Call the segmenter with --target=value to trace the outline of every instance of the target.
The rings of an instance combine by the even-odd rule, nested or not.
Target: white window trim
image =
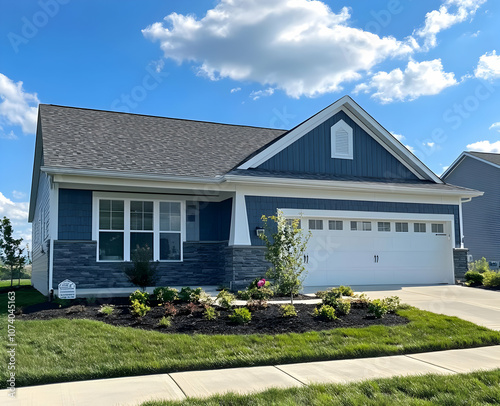
[[[344,120],[340,120],[331,127],[331,157],[338,159],[346,159],[353,160],[353,130]],[[346,132],[348,137],[348,150],[349,148],[348,154],[339,153],[336,149],[336,135],[338,130],[342,130]]]
[[[97,242],[96,249],[96,262],[108,262],[115,263],[130,262],[130,232],[153,232],[154,252],[153,260],[156,261],[170,263],[176,263],[183,262],[183,244],[186,240],[186,202],[184,198],[169,196],[164,196],[145,194],[136,194],[93,192],[92,219],[92,239]],[[99,260],[99,200],[124,200],[124,260]],[[130,201],[153,201],[153,230],[130,230]],[[181,228],[180,232],[172,231],[160,231],[160,214],[159,212],[160,202],[171,202],[180,203],[181,217]],[[180,260],[160,260],[160,233],[180,233]],[[115,231],[122,232],[122,230],[113,230]]]

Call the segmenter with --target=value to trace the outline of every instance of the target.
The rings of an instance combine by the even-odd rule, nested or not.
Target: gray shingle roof
[[[89,170],[104,170],[144,174],[207,177],[213,177],[225,174],[258,150],[281,136],[285,131],[281,130],[158,117],[42,104],[39,108],[43,141],[43,152],[44,166],[59,168],[67,168]]]
[[[497,165],[500,165],[500,154],[494,153],[488,153],[480,152],[468,151],[467,153],[478,158],[482,159]]]

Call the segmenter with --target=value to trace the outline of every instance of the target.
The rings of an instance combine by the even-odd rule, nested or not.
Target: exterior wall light
[[[264,228],[260,227],[256,227],[255,231],[257,236],[265,235],[264,234],[265,231]]]

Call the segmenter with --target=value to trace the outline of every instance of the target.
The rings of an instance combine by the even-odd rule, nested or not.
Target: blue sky
[[[37,104],[44,103],[268,127],[291,128],[344,95],[349,94],[371,115],[405,144],[428,166],[439,175],[465,149],[500,152],[500,2],[492,0],[342,0],[335,1],[283,0],[158,1],[27,0],[20,2],[2,2],[0,17],[0,214],[12,218],[17,233],[30,241],[30,228],[26,221],[32,170]]]

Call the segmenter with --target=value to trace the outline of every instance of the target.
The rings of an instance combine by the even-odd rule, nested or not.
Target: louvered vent
[[[335,134],[336,154],[341,155],[346,155],[346,156],[350,155],[349,146],[349,134],[343,129],[338,129]]]
[[[353,140],[353,131],[352,127],[347,124],[344,120],[340,120],[331,127],[331,157],[338,159],[346,159],[353,160],[353,151],[354,147]]]

